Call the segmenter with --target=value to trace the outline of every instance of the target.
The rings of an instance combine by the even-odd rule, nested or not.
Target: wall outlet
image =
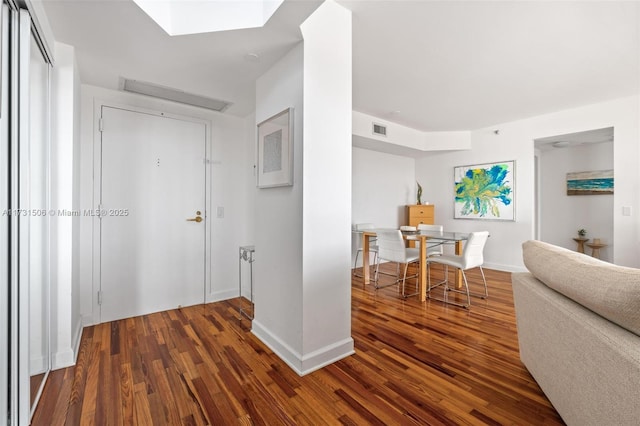
[[[622,215],[625,216],[631,216],[632,214],[632,207],[630,206],[623,206],[622,209]]]

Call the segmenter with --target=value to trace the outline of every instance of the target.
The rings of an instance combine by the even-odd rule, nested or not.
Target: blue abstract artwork
[[[613,170],[601,170],[599,171],[592,171],[567,173],[566,181],[567,191],[567,195],[599,195],[614,194],[614,183]]]
[[[455,197],[454,218],[509,220],[515,220],[514,205],[514,161],[456,167],[454,171],[455,187]]]

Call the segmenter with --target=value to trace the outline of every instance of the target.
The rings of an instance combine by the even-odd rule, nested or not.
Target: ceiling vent
[[[189,93],[179,90],[136,80],[124,79],[123,90],[126,91],[154,97],[203,108],[220,112],[225,111],[232,103]]]
[[[386,137],[387,135],[387,127],[383,125],[379,124],[373,123],[373,134]]]

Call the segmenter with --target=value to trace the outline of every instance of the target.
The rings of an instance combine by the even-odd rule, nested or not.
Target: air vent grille
[[[383,125],[375,123],[373,123],[373,134],[386,137],[387,135],[387,127]]]
[[[222,112],[229,107],[231,103],[219,100],[185,92],[180,90],[140,81],[134,80],[124,79],[123,90],[130,92],[141,94],[185,104]]]

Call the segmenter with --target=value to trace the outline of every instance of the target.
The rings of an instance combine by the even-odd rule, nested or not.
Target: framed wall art
[[[566,179],[567,195],[609,195],[614,193],[614,181],[613,170],[601,170],[599,171],[571,172],[566,174]]]
[[[283,111],[258,124],[258,143],[257,150],[258,154],[257,175],[257,184],[258,188],[266,188],[293,185],[293,108],[288,108]]]
[[[454,212],[454,219],[473,219],[492,220],[515,221],[515,161],[500,162],[454,167],[454,188],[455,193]]]

